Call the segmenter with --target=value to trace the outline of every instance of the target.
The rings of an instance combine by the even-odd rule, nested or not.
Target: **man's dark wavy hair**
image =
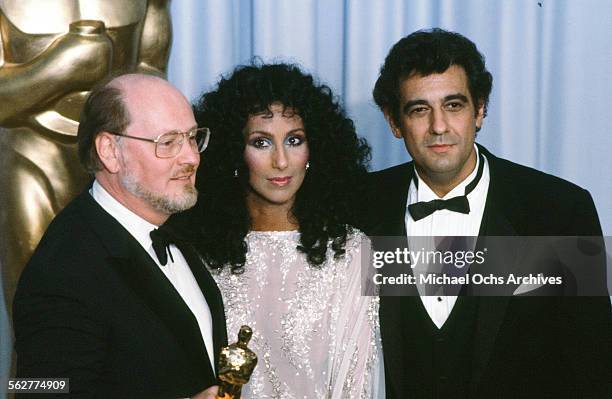
[[[492,76],[486,68],[484,56],[480,53],[474,43],[459,33],[451,32],[438,28],[427,30],[419,30],[401,39],[393,46],[380,70],[380,74],[373,91],[374,100],[381,110],[389,112],[395,123],[399,124],[400,83],[406,78],[415,73],[425,76],[435,73],[443,73],[452,65],[459,65],[465,70],[472,101],[476,109],[481,103],[484,107],[484,116],[486,116],[488,103],[492,87]]]
[[[229,76],[221,79],[216,89],[202,95],[195,106],[195,114],[199,126],[210,127],[212,134],[209,147],[202,155],[197,181],[200,197],[195,212],[201,225],[200,250],[208,264],[215,269],[229,263],[233,272],[240,273],[246,261],[247,246],[244,238],[252,226],[245,199],[248,189],[248,169],[244,159],[245,140],[243,131],[250,115],[269,111],[272,104],[281,103],[287,111],[296,112],[303,120],[309,152],[309,167],[302,185],[297,193],[291,216],[298,222],[300,234],[299,250],[307,255],[308,263],[317,267],[326,260],[329,241],[336,257],[344,255],[347,237],[352,231],[353,220],[357,217],[355,207],[370,158],[370,148],[365,140],[357,136],[353,122],[346,115],[330,88],[315,81],[312,76],[302,72],[298,66],[283,63],[264,64],[256,59],[250,65],[237,67]]]

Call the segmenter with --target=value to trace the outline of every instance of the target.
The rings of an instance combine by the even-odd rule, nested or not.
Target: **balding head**
[[[168,86],[173,88],[173,86],[164,79],[157,76],[134,73],[135,74],[126,74],[118,76],[109,81],[106,85],[111,87],[115,87],[120,89],[127,88],[143,87],[149,85],[163,85]]]
[[[170,101],[182,102],[190,107],[188,101],[177,89],[164,79],[152,75],[136,74],[126,74],[114,78],[101,84],[94,88],[88,97],[81,114],[78,132],[78,151],[80,160],[85,169],[93,174],[103,168],[95,147],[95,139],[99,133],[105,131],[119,134],[123,134],[128,125],[141,114],[156,107],[163,106]]]
[[[123,103],[130,120],[130,124],[144,124],[143,128],[145,128],[150,131],[148,127],[154,120],[156,124],[163,122],[158,119],[159,114],[171,109],[175,112],[181,112],[186,111],[190,115],[178,115],[174,118],[169,118],[171,123],[165,127],[155,126],[155,128],[161,128],[164,132],[176,129],[178,127],[173,124],[174,120],[180,120],[181,116],[186,117],[192,115],[191,105],[184,95],[168,82],[156,76],[137,74],[128,74],[113,79],[107,86],[118,89],[122,94]]]

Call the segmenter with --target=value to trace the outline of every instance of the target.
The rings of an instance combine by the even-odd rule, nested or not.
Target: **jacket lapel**
[[[374,194],[376,199],[375,203],[384,204],[378,208],[382,211],[377,214],[377,220],[372,223],[373,226],[369,235],[376,236],[387,236],[406,237],[405,216],[409,186],[414,174],[413,162],[409,162],[401,165],[394,169],[392,174],[377,181],[372,186],[377,188]]]
[[[98,236],[101,245],[105,246],[109,253],[109,264],[125,283],[159,319],[176,339],[179,346],[183,348],[185,356],[201,375],[212,374],[212,370],[198,324],[193,314],[170,282],[149,255],[128,232],[111,216],[85,191],[78,199],[83,219],[89,222],[92,228]]]
[[[500,178],[497,168],[496,158],[483,147],[479,145],[479,149],[486,157],[489,165],[490,181],[483,217],[481,224],[476,249],[480,250],[487,247],[487,237],[502,236],[515,236],[517,233],[510,221],[509,216],[514,202],[512,198],[513,193],[510,186]],[[474,393],[482,377],[488,363],[511,297],[507,296],[484,296],[480,298],[475,335],[475,342],[472,366],[472,377],[470,390]],[[473,272],[481,271],[486,272],[487,261]],[[505,259],[500,261],[513,263],[512,259]],[[495,262],[494,258],[488,260]]]
[[[132,255],[128,258],[115,258],[109,259],[114,270],[123,280],[126,285],[135,293],[160,320],[174,336],[192,365],[203,373],[208,373],[212,374],[213,370],[208,359],[207,353],[196,318],[171,283],[147,253],[135,241]]]
[[[188,243],[183,243],[178,245],[185,258],[206,300],[210,310],[212,318],[213,332],[213,339],[215,366],[215,374],[217,371],[220,351],[222,346],[227,345],[227,336],[225,314],[221,294],[213,278],[205,266],[201,258],[195,249]]]

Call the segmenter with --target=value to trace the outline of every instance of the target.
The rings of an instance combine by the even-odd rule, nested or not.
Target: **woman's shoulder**
[[[360,249],[364,247],[364,246],[369,249],[371,246],[371,241],[369,237],[365,233],[360,230],[356,228],[352,227],[350,232],[347,237],[347,246],[346,244],[347,252],[351,248]]]
[[[344,254],[341,259],[343,259],[342,263],[346,263],[346,267],[352,268],[353,267],[359,267],[368,256],[371,251],[371,242],[368,236],[360,230],[356,228],[351,228],[348,235],[344,248]]]

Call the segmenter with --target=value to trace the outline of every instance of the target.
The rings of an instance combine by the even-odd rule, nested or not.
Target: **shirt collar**
[[[95,180],[89,191],[95,201],[99,203],[101,207],[119,222],[139,243],[145,249],[150,248],[152,243],[149,233],[158,227],[142,218],[124,206],[113,197]]]

